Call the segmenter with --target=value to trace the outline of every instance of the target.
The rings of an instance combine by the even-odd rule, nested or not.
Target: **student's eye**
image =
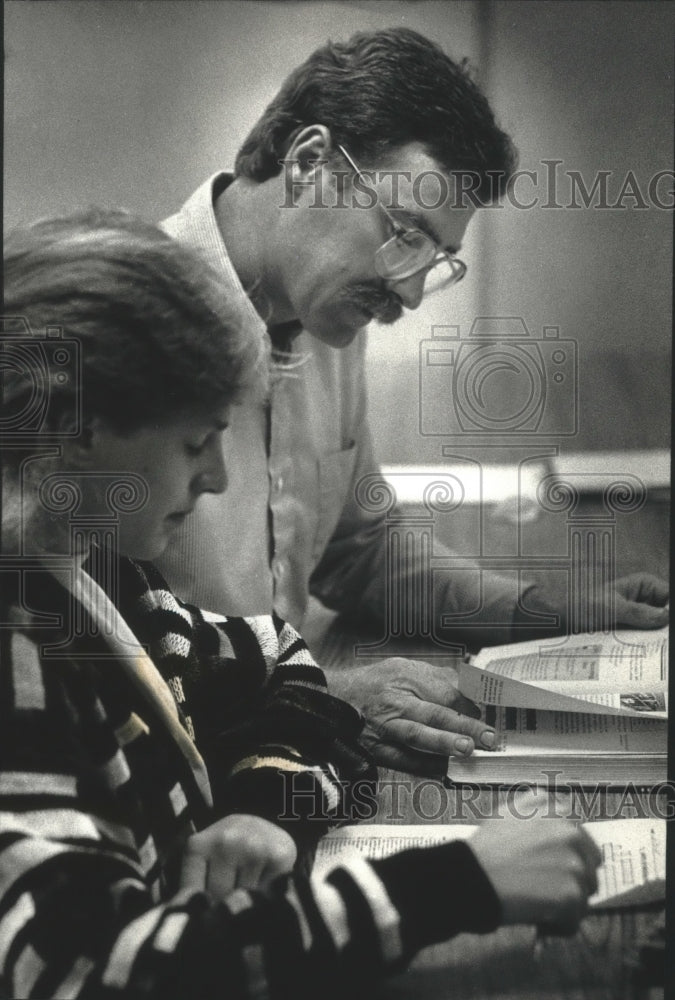
[[[188,455],[192,457],[197,457],[203,453],[208,443],[210,435],[198,443],[186,442],[185,449]]]

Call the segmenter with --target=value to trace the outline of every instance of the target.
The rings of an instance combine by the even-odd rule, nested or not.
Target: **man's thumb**
[[[624,602],[617,609],[617,624],[621,626],[642,629],[661,628],[669,623],[669,607],[656,607],[651,605],[633,602]]]

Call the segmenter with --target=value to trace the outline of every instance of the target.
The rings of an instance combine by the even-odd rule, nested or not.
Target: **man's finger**
[[[656,607],[651,605],[627,601],[617,601],[616,618],[619,626],[641,629],[651,629],[663,627],[669,623],[669,609],[664,607]]]
[[[669,602],[669,584],[660,578],[650,574],[636,573],[615,581],[615,589],[626,598],[633,601],[643,602],[662,607]]]
[[[479,706],[459,692],[455,695],[449,707],[459,714],[475,719],[479,719],[481,714]]]
[[[665,581],[659,578],[650,576],[643,584],[647,594],[641,593],[639,598],[647,600],[651,603],[662,607],[669,603],[669,584]]]
[[[459,713],[453,709],[419,699],[411,699],[405,706],[405,718],[393,719],[386,723],[384,727],[388,742],[393,741],[389,735],[389,727],[395,723],[408,724],[411,730],[408,738],[396,737],[394,741],[403,743],[428,752],[452,754],[456,752],[454,737],[461,736],[468,737],[478,747],[490,749],[495,745],[495,731],[483,721]],[[426,731],[435,731],[439,736],[440,742],[434,745],[428,732],[422,733],[422,743],[419,742],[420,733],[416,731],[415,726],[421,726]],[[449,734],[453,736],[452,743],[441,738]],[[396,727],[401,731],[403,726]]]
[[[381,743],[373,751],[378,766],[422,777],[433,778],[439,780],[447,774],[448,757],[420,752],[404,747]]]
[[[470,732],[470,724],[475,725],[475,720],[458,717],[452,731],[445,731],[407,719],[392,719],[382,728],[387,743],[394,743],[427,753],[445,756],[466,756],[473,752],[475,744]]]

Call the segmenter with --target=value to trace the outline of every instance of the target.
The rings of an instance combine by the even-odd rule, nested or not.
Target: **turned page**
[[[550,640],[539,640],[483,649],[478,655],[459,667],[459,688],[465,696],[481,704],[573,712],[581,712],[667,719],[668,656],[668,628],[653,632],[621,630],[614,635],[580,635]]]

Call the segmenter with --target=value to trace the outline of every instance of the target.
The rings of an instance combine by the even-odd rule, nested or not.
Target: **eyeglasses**
[[[424,292],[428,294],[450,287],[463,279],[467,271],[467,265],[449,252],[440,248],[434,240],[421,230],[413,227],[409,228],[402,225],[378,199],[378,205],[391,225],[394,235],[380,246],[375,253],[375,268],[380,277],[391,282],[402,281],[426,269]],[[352,158],[343,146],[338,144],[338,148],[356,174],[366,184],[366,179]],[[449,269],[437,267],[442,264],[447,264]]]

